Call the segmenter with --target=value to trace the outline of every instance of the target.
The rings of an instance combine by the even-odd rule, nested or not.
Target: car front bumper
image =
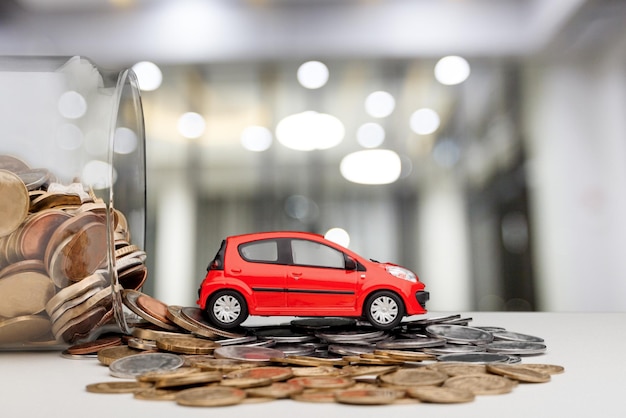
[[[421,307],[425,309],[426,303],[429,300],[430,296],[428,291],[417,291],[415,295],[417,301],[420,305]]]

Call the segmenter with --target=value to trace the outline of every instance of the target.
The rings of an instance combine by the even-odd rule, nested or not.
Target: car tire
[[[389,330],[398,326],[402,320],[405,314],[405,308],[402,299],[395,293],[388,291],[380,291],[373,294],[368,298],[364,308],[364,316],[375,328],[383,330]]]
[[[248,309],[247,304],[243,296],[238,292],[231,290],[223,290],[217,292],[210,296],[207,302],[205,310],[210,322],[219,328],[230,329],[237,327],[248,317]]]

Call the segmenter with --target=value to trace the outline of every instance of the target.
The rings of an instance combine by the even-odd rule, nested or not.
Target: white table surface
[[[353,417],[429,417],[531,418],[546,417],[626,417],[626,363],[624,351],[626,344],[626,313],[547,313],[473,312],[461,314],[474,318],[470,325],[481,326],[500,326],[512,331],[540,336],[545,339],[548,349],[545,354],[524,358],[523,363],[544,363],[557,364],[565,367],[565,373],[553,376],[551,382],[540,384],[520,384],[509,394],[477,397],[475,402],[455,405],[417,404],[382,406],[354,406],[335,404],[302,403],[289,400],[214,408],[183,407],[169,401],[148,401],[136,400],[129,394],[92,394],[85,391],[86,384],[115,380],[97,360],[73,360],[62,358],[59,352],[0,352],[0,409],[2,417],[108,417],[207,417],[220,415],[227,418],[252,417],[290,418]],[[277,324],[285,318],[273,318]],[[262,318],[261,323],[268,323],[268,318]],[[431,313],[425,317],[442,315]]]

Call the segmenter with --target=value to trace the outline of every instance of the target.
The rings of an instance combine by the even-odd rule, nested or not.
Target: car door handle
[[[298,280],[302,275],[302,273],[300,272],[292,272],[291,275],[295,280]]]
[[[240,273],[243,271],[240,269],[231,269],[230,271],[233,273]]]

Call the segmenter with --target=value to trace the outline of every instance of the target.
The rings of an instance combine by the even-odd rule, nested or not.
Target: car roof
[[[227,237],[228,240],[235,240],[241,242],[257,240],[263,239],[282,238],[312,238],[316,240],[324,239],[323,235],[315,233],[299,231],[268,231],[266,232],[260,232],[250,233],[235,235]]]

